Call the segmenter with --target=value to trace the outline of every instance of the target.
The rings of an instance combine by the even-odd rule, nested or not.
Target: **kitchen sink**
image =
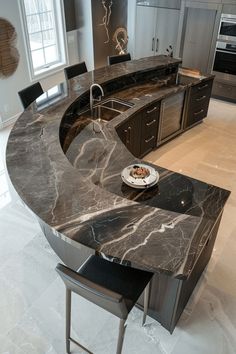
[[[105,106],[99,104],[99,105],[93,107],[93,110],[92,115],[93,119],[100,119],[105,121],[109,121],[111,120],[121,113],[121,111],[111,109]]]
[[[92,113],[90,109],[85,112],[86,116],[89,116],[94,119],[98,119],[104,121],[109,121],[116,117],[116,116],[120,114],[128,109],[133,106],[133,104],[119,99],[113,98],[110,98],[103,100],[95,105],[93,107]]]
[[[133,106],[133,104],[129,102],[124,101],[119,99],[113,98],[108,98],[100,103],[101,106],[111,109],[119,111],[120,113],[125,111],[131,107]]]

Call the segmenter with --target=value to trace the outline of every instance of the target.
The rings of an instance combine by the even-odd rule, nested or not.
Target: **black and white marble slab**
[[[229,191],[156,166],[161,178],[157,186],[144,192],[133,190],[122,183],[120,174],[124,167],[138,161],[127,150],[118,137],[115,127],[145,106],[156,100],[186,89],[186,85],[174,84],[172,75],[163,85],[159,85],[161,77],[150,87],[148,82],[155,76],[155,70],[173,67],[181,61],[163,56],[142,59],[99,69],[82,75],[63,85],[62,96],[38,109],[32,104],[20,117],[12,129],[8,142],[6,156],[9,175],[16,190],[22,199],[37,216],[54,231],[55,237],[59,237],[75,246],[82,244],[94,250],[103,257],[132,266],[157,272],[165,272],[176,277],[188,277],[207,240],[210,231],[220,216],[229,195]],[[132,100],[132,93],[137,96],[132,107],[109,122],[103,124],[100,133],[93,130],[94,121],[81,113],[88,103],[89,87],[95,81],[104,87],[107,97],[114,91],[116,96]],[[143,80],[147,76],[149,80]]]

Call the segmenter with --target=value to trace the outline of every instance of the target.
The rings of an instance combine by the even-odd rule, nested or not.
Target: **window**
[[[50,104],[50,102],[54,102],[61,98],[61,97],[64,93],[65,92],[64,85],[63,83],[60,84],[55,86],[50,89],[36,99],[36,103],[38,108],[44,108],[45,105]]]
[[[65,29],[62,8],[60,0],[21,0],[22,15],[28,58],[32,79],[42,75],[48,72],[56,69],[66,63],[65,40]]]

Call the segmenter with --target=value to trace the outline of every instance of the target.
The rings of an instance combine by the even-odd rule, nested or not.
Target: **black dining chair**
[[[109,56],[107,57],[108,63],[108,65],[111,65],[131,60],[131,56],[130,53],[126,53],[126,54],[117,55]]]
[[[34,101],[41,95],[44,93],[44,92],[40,83],[38,82],[37,82],[34,84],[29,86],[18,92],[20,99],[25,110],[33,101]]]
[[[87,68],[86,64],[83,60],[83,62],[69,66],[65,68],[64,69],[65,76],[67,80],[71,79],[72,78],[87,72],[88,71]]]
[[[129,313],[144,290],[144,302],[143,325],[145,322],[148,308],[149,290],[149,285],[153,274],[149,272],[136,269],[105,260],[95,255],[89,257],[77,272],[61,264],[57,265],[56,269],[66,286],[66,350],[68,354],[70,353],[70,342],[74,343],[85,350],[90,353],[89,351],[71,337],[70,333],[71,329],[71,291],[81,296],[111,313],[120,318],[119,334],[116,353],[120,354],[122,350],[123,341],[126,327],[125,323]]]

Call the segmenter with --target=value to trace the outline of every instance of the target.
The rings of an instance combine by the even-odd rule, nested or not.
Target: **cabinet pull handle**
[[[124,130],[125,136],[125,144],[126,146],[129,142],[128,137],[128,130],[126,129]]]
[[[156,52],[158,52],[159,48],[159,39],[157,37],[156,42]]]
[[[204,112],[204,110],[202,109],[199,111],[194,113],[194,115],[198,115]]]
[[[152,39],[152,51],[154,51],[154,36]]]
[[[198,90],[201,90],[208,87],[208,84],[206,84],[203,86],[198,87]]]
[[[205,94],[204,96],[200,96],[202,97],[196,99],[196,101],[201,101],[205,99],[206,98]]]
[[[154,139],[154,136],[151,136],[149,139],[145,139],[146,144],[147,143]]]
[[[146,113],[149,114],[155,111],[156,109],[157,111],[157,106],[156,106],[152,109],[147,111]]]
[[[131,143],[131,128],[129,125],[128,130],[128,143],[132,144]]]
[[[156,119],[153,119],[153,120],[147,123],[146,122],[146,126],[150,126],[156,122]]]

